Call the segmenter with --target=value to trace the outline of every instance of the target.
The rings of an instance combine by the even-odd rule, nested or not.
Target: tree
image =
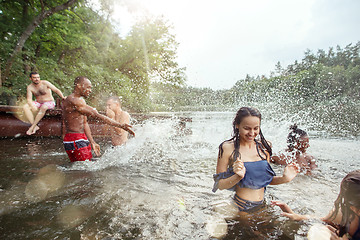
[[[11,70],[15,58],[23,48],[26,41],[34,31],[42,22],[42,21],[55,13],[59,12],[68,8],[80,0],[69,0],[64,3],[63,4],[53,6],[54,2],[58,4],[60,3],[57,1],[51,1],[52,5],[47,1],[40,0],[41,10],[39,14],[34,17],[32,21],[30,21],[27,27],[22,33],[16,43],[12,53],[6,62],[5,66],[5,70],[1,77],[0,86],[2,86],[2,83],[7,80]],[[30,0],[28,0],[23,6],[24,12],[24,16],[27,16],[28,12],[29,5],[34,5],[34,1],[30,3]]]

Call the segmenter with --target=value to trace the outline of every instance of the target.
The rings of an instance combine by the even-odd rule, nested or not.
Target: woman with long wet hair
[[[320,219],[329,224],[328,228],[331,232],[331,239],[343,239],[360,240],[360,170],[355,170],[346,175],[343,179],[340,186],[340,192],[337,198],[334,203],[334,207],[327,216]],[[302,215],[294,213],[290,207],[286,204],[280,201],[272,201],[272,204],[280,207],[283,211],[282,215],[283,215],[293,220],[305,220],[313,217],[309,215]]]
[[[271,145],[264,137],[261,131],[260,125],[261,121],[261,114],[256,108],[243,107],[238,110],[233,121],[233,137],[220,144],[216,172],[214,176],[215,183],[212,191],[227,189],[235,190],[234,202],[240,212],[243,213],[253,212],[260,208],[264,203],[264,195],[266,186],[270,184],[275,185],[290,182],[297,174],[299,170],[296,164],[290,164],[286,166],[284,171],[283,176],[275,176],[275,173],[269,164],[272,153]]]

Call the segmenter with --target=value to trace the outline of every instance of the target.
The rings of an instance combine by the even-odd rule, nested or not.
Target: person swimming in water
[[[256,108],[243,107],[239,109],[233,122],[233,137],[220,144],[219,149],[216,172],[213,177],[215,182],[213,189],[214,193],[217,189],[229,189],[235,191],[234,202],[238,210],[238,214],[242,215],[251,212],[257,211],[264,203],[264,195],[266,186],[270,184],[275,185],[290,182],[296,176],[299,171],[298,166],[294,163],[287,165],[284,170],[283,176],[275,176],[275,173],[269,164],[272,153],[271,144],[265,140],[260,128],[261,118],[260,112]],[[256,139],[259,135],[260,140]]]
[[[360,240],[360,170],[355,170],[346,175],[343,179],[340,186],[340,191],[338,196],[334,203],[334,207],[329,213],[326,217],[321,218],[321,220],[330,225],[327,226],[330,231],[331,237],[330,239],[343,239]],[[303,215],[295,213],[292,210],[287,204],[280,201],[272,201],[272,205],[280,207],[283,212],[282,215],[287,217],[290,219],[298,221],[302,220],[306,220],[315,217],[308,215]],[[350,238],[346,237],[347,234]]]
[[[106,112],[106,116],[120,123],[125,124],[130,124],[130,117],[129,113],[123,110],[121,106],[121,102],[119,97],[115,96],[113,96],[108,98],[106,105],[107,105]],[[105,125],[104,130],[110,132],[112,144],[114,146],[122,145],[126,143],[128,139],[128,133],[127,131],[120,128],[112,127],[108,125]]]
[[[303,130],[299,128],[295,124],[290,127],[290,132],[287,138],[288,147],[285,151],[285,154],[283,153],[271,157],[271,162],[282,165],[286,165],[291,162],[296,162],[300,167],[300,171],[310,175],[311,171],[317,167],[314,157],[306,152],[309,147],[309,138],[307,133]]]
[[[66,151],[71,162],[92,160],[92,154],[91,150],[92,148],[97,156],[100,156],[100,147],[93,139],[87,117],[91,117],[101,122],[111,126],[121,128],[135,136],[134,132],[131,125],[124,123],[120,123],[100,113],[94,108],[87,105],[84,98],[88,98],[92,90],[92,85],[89,79],[83,76],[80,76],[76,78],[75,77],[73,93],[66,98],[63,103],[63,110],[62,114],[63,122],[63,142],[65,151]]]

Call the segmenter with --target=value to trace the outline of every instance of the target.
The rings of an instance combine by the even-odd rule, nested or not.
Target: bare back
[[[76,109],[80,105],[86,104],[84,99],[79,97],[75,97],[74,94],[70,94],[63,102],[63,118],[65,126],[65,133],[84,133],[84,125],[86,118],[86,116],[85,116]]]

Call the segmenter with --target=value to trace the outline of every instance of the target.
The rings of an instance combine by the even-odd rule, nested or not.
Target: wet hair
[[[334,204],[334,210],[329,219],[335,219],[340,210],[342,214],[342,218],[340,223],[338,226],[338,235],[341,237],[349,231],[350,223],[355,219],[356,215],[350,208],[352,206],[360,210],[360,170],[355,170],[346,175],[343,179],[340,186],[340,192]]]
[[[257,109],[248,107],[241,107],[237,112],[235,117],[233,121],[233,131],[232,138],[221,143],[219,147],[219,153],[218,158],[219,158],[223,155],[223,150],[222,146],[224,142],[233,141],[234,143],[233,161],[237,161],[236,160],[240,155],[240,141],[239,130],[236,125],[239,125],[245,117],[252,116],[258,117],[261,122],[261,114]],[[267,141],[265,139],[262,133],[262,132],[260,128],[259,134],[261,143],[263,147],[265,147],[270,156],[272,155],[272,151],[271,147]],[[231,165],[230,162],[229,165]]]
[[[289,151],[293,151],[297,142],[298,142],[301,137],[307,136],[307,135],[306,131],[303,130],[298,128],[296,122],[293,126],[292,124],[289,129],[291,130],[287,137],[287,143],[289,143],[288,146]]]
[[[32,76],[33,75],[40,74],[37,72],[31,72],[29,75],[30,79]]]
[[[87,80],[87,78],[83,76],[79,76],[75,78],[74,83],[74,87],[78,84],[82,83],[86,78]]]

